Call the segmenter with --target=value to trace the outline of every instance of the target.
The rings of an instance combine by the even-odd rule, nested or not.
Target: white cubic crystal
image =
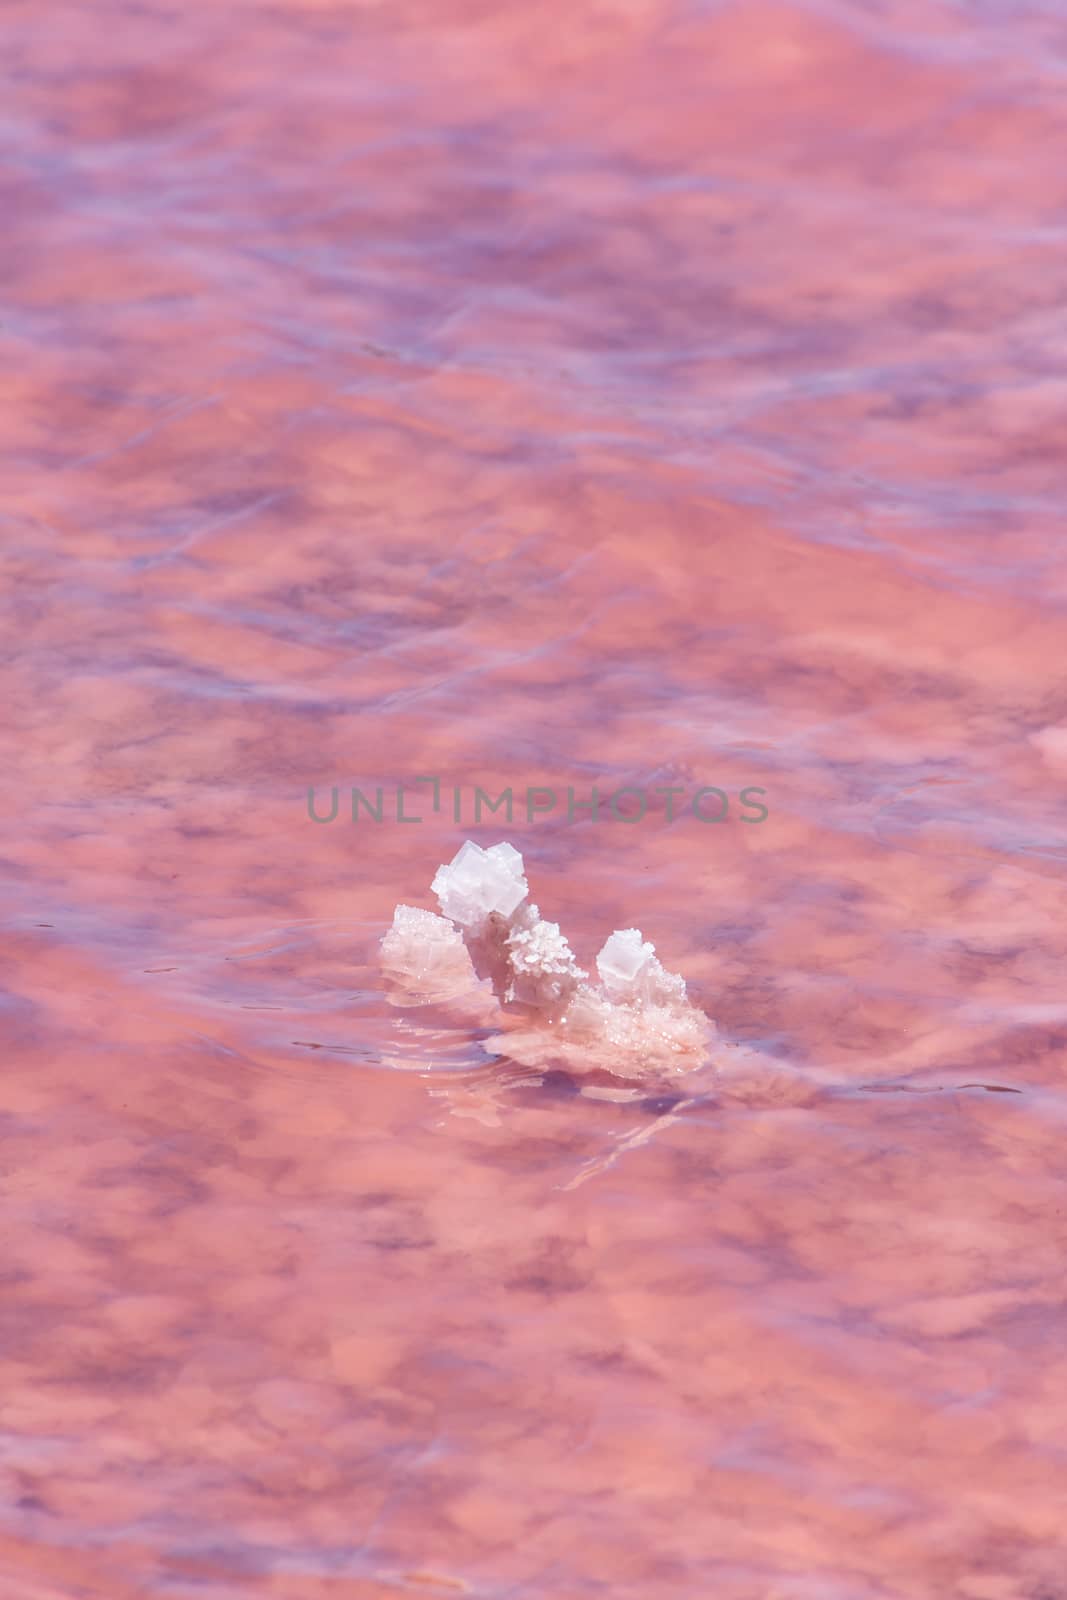
[[[509,919],[529,893],[521,854],[510,844],[502,842],[485,849],[468,839],[450,863],[438,869],[432,885],[443,913],[465,930],[476,931],[482,928],[490,914],[495,913]]]
[[[622,1000],[636,997],[639,991],[639,980],[643,971],[655,957],[655,946],[644,941],[639,930],[630,928],[613,932],[596,958],[597,969],[606,994],[613,1000]]]

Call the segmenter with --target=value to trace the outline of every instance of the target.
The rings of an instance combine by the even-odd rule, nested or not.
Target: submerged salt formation
[[[505,841],[485,849],[468,839],[451,863],[438,868],[432,886],[443,915],[404,905],[397,906],[393,924],[381,943],[386,970],[432,990],[447,973],[454,977],[458,951],[464,946],[477,977],[490,980],[496,999],[517,1011],[515,1024],[497,1044],[498,1051],[533,1064],[545,1064],[547,1051],[564,1056],[570,1066],[599,1067],[616,1072],[646,1065],[675,1072],[689,1070],[703,1059],[712,1031],[706,1016],[688,1001],[684,979],[665,970],[637,928],[612,932],[596,959],[597,980],[580,967],[558,925],[543,919],[537,906],[531,902],[521,854]]]
[[[401,983],[408,999],[422,1001],[450,998],[469,985],[471,963],[462,935],[454,925],[444,918],[424,909],[401,904],[396,907],[393,924],[381,942],[381,957],[384,970]]]

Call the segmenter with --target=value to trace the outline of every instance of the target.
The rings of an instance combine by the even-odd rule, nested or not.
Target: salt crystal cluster
[[[462,935],[450,920],[424,909],[401,904],[395,910],[393,923],[381,942],[381,957],[384,970],[403,990],[406,998],[415,1002],[450,997],[470,983],[470,959]]]
[[[558,924],[541,920],[537,907],[530,905],[520,914],[505,943],[511,978],[503,997],[532,1005],[546,1012],[561,1015],[587,975],[578,965]]]
[[[668,1005],[673,1001],[685,1001],[686,987],[682,977],[667,973],[656,957],[654,945],[644,941],[638,929],[618,930],[611,935],[596,959],[597,968],[605,995],[613,1002]]]
[[[431,885],[444,914],[468,934],[482,933],[489,918],[495,914],[509,919],[529,893],[521,854],[510,844],[502,842],[485,849],[468,839],[450,863],[439,868]]]
[[[506,1002],[518,1001],[542,1011],[560,1013],[586,974],[579,968],[558,925],[541,919],[538,907],[528,902],[528,888],[521,854],[505,841],[484,849],[472,841],[466,841],[450,864],[440,866],[431,885],[444,914],[460,929],[478,976],[490,978],[498,998]]]
[[[561,1048],[573,1067],[577,1049],[584,1064],[620,1072],[620,1063],[651,1063],[675,1072],[688,1070],[703,1058],[711,1033],[707,1017],[687,1000],[685,980],[666,971],[638,929],[617,930],[609,937],[596,959],[597,982],[579,966],[558,924],[543,920],[536,905],[530,903],[521,854],[505,841],[486,848],[467,840],[451,863],[438,868],[432,886],[444,916],[398,905],[393,925],[382,941],[384,963],[391,971],[404,970],[432,981],[436,974],[452,972],[458,949],[465,946],[477,977],[490,979],[497,1000],[522,1007],[530,1026],[511,1031],[501,1043],[511,1055],[544,1056],[549,1028],[557,1054]]]

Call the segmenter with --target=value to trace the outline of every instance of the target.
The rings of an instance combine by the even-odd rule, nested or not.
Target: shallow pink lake
[[[1067,1598],[1067,1041],[1063,504],[1067,490],[1067,15],[1055,0],[601,0],[534,7],[469,0],[7,2],[3,12],[0,598],[4,610],[0,984],[0,1600],[960,1600]],[[623,1098],[560,1067],[534,1080],[488,1048],[484,1017],[394,1004],[376,956],[397,901],[433,908],[430,878],[468,836],[522,850],[534,897],[587,963],[610,930],[638,926],[718,1027],[712,1054],[680,1083]],[[512,791],[513,813],[472,817],[477,792]]]

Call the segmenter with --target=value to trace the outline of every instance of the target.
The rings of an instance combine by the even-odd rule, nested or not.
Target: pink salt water
[[[1067,1103],[1064,607],[1064,12],[1051,2],[606,0],[533,8],[466,1],[9,4],[3,9],[3,543],[2,1324],[0,1347],[0,1595],[7,1600],[365,1600],[458,1593],[494,1600],[1054,1600],[1065,1595],[1064,1139]],[[584,966],[612,929],[638,928],[718,1028],[710,1057],[669,1089],[490,1053],[492,997],[395,1005],[376,958],[397,902],[434,908],[428,884],[465,838],[511,841]],[[477,789],[514,792],[515,817],[470,817]],[[566,808],[630,788],[619,817]],[[526,820],[527,788],[559,797]]]

